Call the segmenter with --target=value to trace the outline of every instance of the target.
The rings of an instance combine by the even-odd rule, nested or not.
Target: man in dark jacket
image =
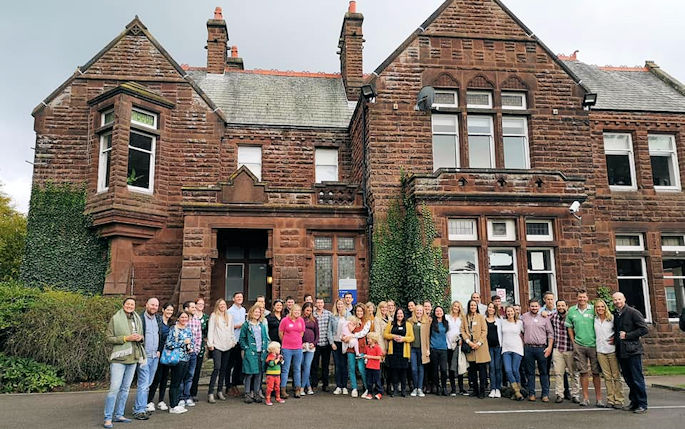
[[[642,369],[642,359],[643,349],[640,338],[649,332],[643,315],[637,310],[627,305],[624,294],[616,291],[613,295],[613,302],[616,309],[614,313],[615,320],[614,325],[614,343],[616,347],[616,352],[623,376],[630,390],[629,397],[630,403],[622,409],[643,415],[647,410],[647,396],[645,382]]]

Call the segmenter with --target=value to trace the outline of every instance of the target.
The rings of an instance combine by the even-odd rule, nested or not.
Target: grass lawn
[[[664,376],[685,375],[685,366],[646,366],[645,369],[645,374],[649,376]]]

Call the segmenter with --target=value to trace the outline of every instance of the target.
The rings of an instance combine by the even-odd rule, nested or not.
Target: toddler
[[[284,360],[282,355],[280,354],[281,346],[278,342],[273,341],[269,343],[267,350],[268,354],[266,360],[266,394],[265,403],[269,406],[274,405],[271,401],[271,395],[272,391],[275,391],[276,402],[281,403],[285,402],[280,396],[281,364]]]
[[[341,337],[343,338],[350,335],[351,339],[349,341],[343,344],[343,350],[347,350],[347,348],[353,348],[356,356],[359,358],[361,357],[359,350],[359,344],[358,340],[351,332],[357,327],[357,323],[353,321],[349,321],[351,322],[343,324]]]
[[[367,392],[362,398],[367,399],[372,399],[374,397],[379,400],[382,398],[383,390],[380,373],[380,364],[384,353],[379,344],[380,338],[379,334],[375,332],[367,334],[367,345],[365,354],[366,370]],[[377,393],[373,396],[374,388],[376,388]]]

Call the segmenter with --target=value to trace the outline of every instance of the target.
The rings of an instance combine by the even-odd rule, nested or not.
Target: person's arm
[[[383,338],[390,341],[391,340],[393,340],[393,335],[391,334],[392,324],[393,323],[388,323],[386,326],[386,327],[383,334]]]
[[[402,338],[404,343],[412,343],[415,339],[414,335],[413,326],[410,322],[405,322],[405,327],[406,335]]]
[[[548,344],[544,352],[544,355],[546,358],[550,356],[552,352],[554,340],[554,335],[550,320],[546,319],[545,327],[548,341]]]
[[[319,340],[319,331],[318,320],[315,319],[314,322],[314,329],[315,337],[313,343],[315,345],[317,345]]]
[[[247,325],[243,325],[240,330],[238,343],[239,342],[241,349],[247,349],[249,346],[249,344],[247,336],[247,332],[249,328]]]
[[[112,344],[118,345],[123,344],[127,341],[127,335],[115,335],[114,328],[114,316],[109,321],[106,332],[107,343]]]
[[[571,319],[569,319],[569,315],[567,314],[565,325],[567,327],[569,338],[572,344],[576,343],[575,342],[575,333],[573,327],[573,323]]]
[[[333,328],[334,324],[333,321],[333,316],[330,316],[328,321],[327,332],[329,343],[334,347],[335,347],[334,342],[334,332]]]
[[[364,326],[362,330],[352,335],[358,339],[364,337],[368,334],[369,331],[371,326],[371,322],[369,321],[367,321]]]
[[[633,328],[631,331],[627,331],[625,336],[625,340],[637,340],[648,333],[647,325],[645,321],[640,312],[636,310],[630,313],[632,321]]]
[[[213,313],[210,317],[207,326],[208,327],[207,332],[207,340],[206,344],[209,351],[212,351],[214,348],[214,327],[216,320],[215,314]]]

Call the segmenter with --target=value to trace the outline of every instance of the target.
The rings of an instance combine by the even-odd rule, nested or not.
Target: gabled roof
[[[36,107],[32,112],[34,116],[50,103],[55,98],[69,85],[77,78],[83,77],[84,73],[104,55],[121,41],[126,35],[131,34],[138,35],[142,33],[179,74],[179,76],[185,79],[199,95],[221,119],[225,121],[225,117],[216,105],[202,90],[195,82],[190,79],[185,71],[171,56],[150,33],[147,28],[137,16],[127,25],[124,30],[92,58],[82,66],[77,68],[73,75],[71,76]]]
[[[572,69],[582,79],[584,84],[593,92],[598,93],[596,105],[591,110],[637,111],[670,112],[685,113],[685,93],[675,88],[685,88],[671,76],[663,77],[664,73],[653,71],[657,66],[647,62],[647,67],[603,67],[587,64],[577,61],[565,61],[568,67]],[[666,82],[667,78],[671,78],[672,82]]]
[[[198,86],[214,100],[224,113],[228,124],[234,124],[299,127],[348,128],[355,105],[348,102],[343,82],[339,75],[322,74],[255,71],[228,70],[223,74],[210,74],[203,70],[195,70],[189,69],[188,73]]]

